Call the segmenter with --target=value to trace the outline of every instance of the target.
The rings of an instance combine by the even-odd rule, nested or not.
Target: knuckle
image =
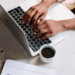
[[[55,35],[55,33],[52,33],[52,35]]]
[[[51,31],[52,35],[54,35],[56,33],[53,31]]]
[[[36,11],[37,12],[38,11],[37,8],[34,7],[34,8]]]
[[[37,29],[32,30],[35,32],[36,30]]]
[[[34,19],[37,20],[36,16]]]
[[[51,33],[54,34],[54,33],[51,29]]]
[[[47,23],[47,20],[44,21]]]
[[[32,9],[32,7],[28,8],[31,9]]]
[[[36,21],[33,21],[33,25],[37,24],[36,23]]]
[[[38,29],[39,24],[37,21],[37,27]]]
[[[28,16],[30,17],[28,18],[32,18],[32,15],[29,14]]]
[[[40,36],[40,33],[38,33],[37,36]]]
[[[28,15],[26,11],[25,15]]]
[[[27,17],[30,18],[30,15],[28,13]]]
[[[35,10],[37,13],[41,13],[40,12],[38,8],[35,8]]]
[[[39,18],[42,20],[43,20],[43,17]]]
[[[48,25],[49,24],[47,19],[46,21],[45,19],[45,21],[47,24]]]
[[[40,29],[39,25],[37,28]]]
[[[49,25],[48,21],[47,23],[46,21],[47,25],[48,27]]]
[[[36,36],[39,36],[39,33],[37,33]]]
[[[27,16],[29,17],[29,14],[27,12],[26,15]]]
[[[46,38],[45,35],[42,39],[44,40]]]
[[[40,33],[43,33],[43,30],[41,28]]]
[[[32,23],[32,26],[34,26],[34,20]]]
[[[42,13],[39,9],[38,12],[39,13],[43,14],[43,11]]]
[[[39,31],[37,30],[36,28],[35,32]],[[36,34],[37,34],[37,33],[36,32]]]
[[[47,38],[47,36],[46,34],[44,38]]]
[[[35,16],[33,19],[36,20],[37,20]]]
[[[39,15],[41,13],[37,8],[36,10],[38,13]]]
[[[34,10],[36,10],[36,8],[34,7],[31,8]]]
[[[24,13],[23,18],[25,15]]]
[[[43,40],[43,36],[42,38],[39,39]]]

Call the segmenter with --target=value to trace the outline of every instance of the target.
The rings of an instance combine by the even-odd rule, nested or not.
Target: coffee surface
[[[54,53],[52,49],[50,48],[44,48],[41,53],[42,53],[43,57],[48,58],[49,58],[54,56]]]

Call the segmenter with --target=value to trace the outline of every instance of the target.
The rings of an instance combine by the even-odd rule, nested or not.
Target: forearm
[[[71,29],[75,29],[75,18],[73,19],[67,20],[63,20],[61,21],[63,24],[66,30]]]
[[[46,2],[45,3],[48,7],[54,3],[58,1],[59,0],[42,0],[42,2]]]

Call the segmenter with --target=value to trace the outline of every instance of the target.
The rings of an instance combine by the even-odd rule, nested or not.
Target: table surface
[[[75,32],[74,30],[70,30],[68,31],[70,36],[65,39],[57,44],[53,46],[56,50],[56,54],[54,59],[48,64],[46,64],[42,62],[41,61],[39,58],[39,56],[31,57],[27,52],[18,41],[12,34],[1,20],[0,21],[0,48],[3,48],[4,52],[2,53],[0,53],[0,74],[4,63],[6,59],[11,59],[23,62],[28,63],[39,66],[51,69],[54,69],[56,71],[56,75],[75,75],[75,59],[74,61],[75,57]],[[0,4],[4,6],[5,9],[7,9],[11,7],[24,1],[26,0],[0,0]]]

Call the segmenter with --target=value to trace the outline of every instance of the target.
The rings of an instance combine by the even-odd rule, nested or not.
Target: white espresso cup
[[[54,57],[56,53],[55,49],[51,46],[49,45],[45,45],[41,47],[40,50],[40,57],[41,61],[45,63],[49,63]]]

